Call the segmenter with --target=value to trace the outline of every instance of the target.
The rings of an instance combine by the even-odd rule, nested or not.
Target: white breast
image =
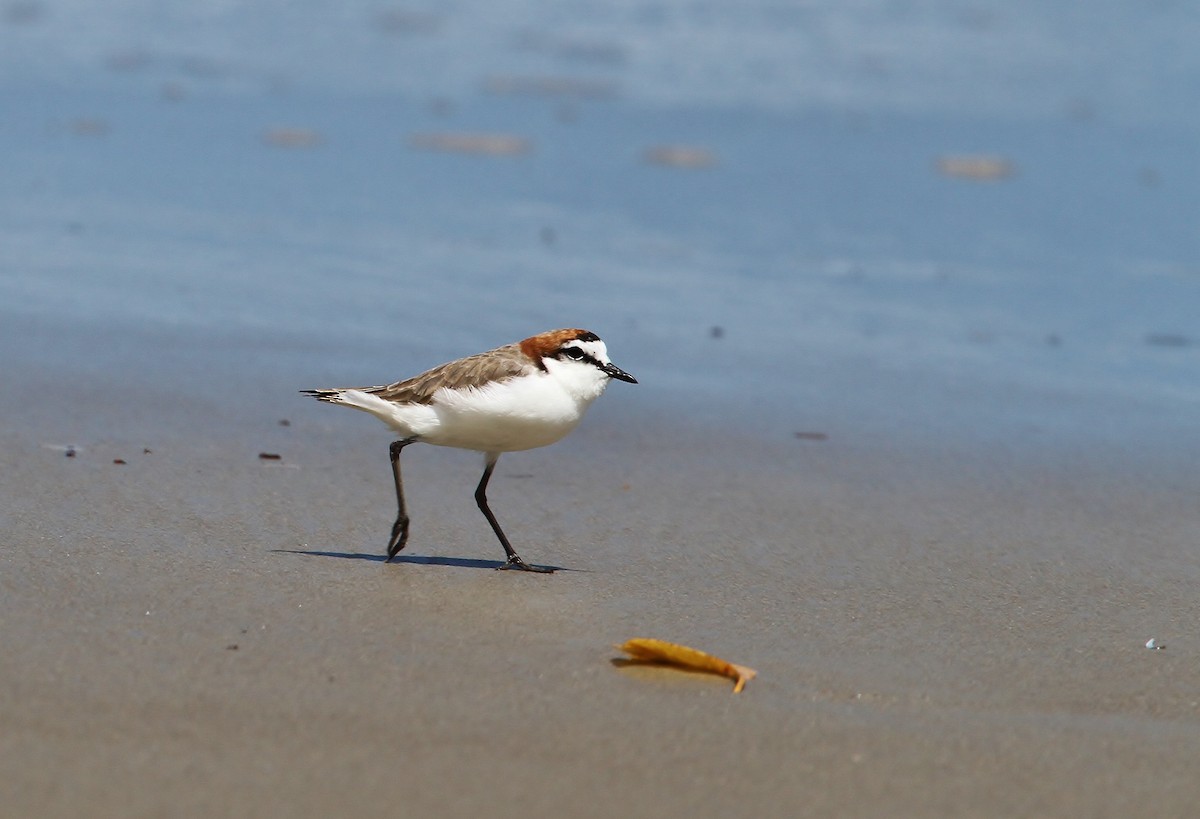
[[[444,389],[435,394],[431,407],[437,418],[436,427],[419,433],[422,441],[430,444],[490,452],[518,451],[549,445],[559,440],[575,428],[589,405],[604,390],[575,391],[552,373],[538,371],[528,375],[476,389],[456,390]]]

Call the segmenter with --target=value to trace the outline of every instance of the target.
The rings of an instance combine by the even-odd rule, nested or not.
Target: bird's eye
[[[584,358],[584,352],[580,349],[576,347],[568,347],[564,349],[564,354],[569,358],[573,360],[580,360]]]

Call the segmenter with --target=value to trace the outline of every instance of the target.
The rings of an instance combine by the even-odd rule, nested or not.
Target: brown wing
[[[388,385],[361,389],[384,399],[403,403],[430,404],[435,393],[443,387],[453,389],[472,387],[481,387],[491,381],[506,380],[526,373],[533,369],[533,365],[517,344],[511,344],[490,351],[438,366],[415,377]]]

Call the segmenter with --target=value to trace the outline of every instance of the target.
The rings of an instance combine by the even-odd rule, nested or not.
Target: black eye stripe
[[[589,363],[602,370],[604,365],[588,352],[572,346],[568,346],[560,349],[555,356],[557,358],[564,358],[575,361]],[[580,354],[577,357],[567,354],[572,352]]]

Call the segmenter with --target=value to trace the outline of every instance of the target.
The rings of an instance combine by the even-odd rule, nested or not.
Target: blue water
[[[211,381],[248,380],[267,363],[282,383],[374,382],[398,378],[440,361],[560,325],[588,326],[608,338],[615,359],[651,386],[632,401],[706,405],[713,418],[756,412],[818,426],[846,413],[941,416],[961,391],[978,396],[959,412],[966,427],[1034,399],[1042,421],[1073,429],[1110,401],[1119,415],[1141,405],[1185,422],[1200,405],[1200,133],[1199,14],[1185,4],[923,3],[530,2],[391,5],[368,3],[8,3],[0,17],[0,307],[13,355],[65,368],[79,350],[54,345],[81,331],[96,365],[132,378],[168,378],[185,363]],[[407,143],[415,132],[499,132],[528,138],[533,149],[516,157],[430,153]],[[998,155],[1015,173],[993,182],[939,174],[939,156]],[[712,168],[680,168],[647,163],[644,151],[659,144],[697,146],[714,157]],[[578,93],[497,93],[496,86],[549,79],[575,81]],[[316,144],[282,148],[265,137],[273,128],[305,128]],[[155,366],[167,338],[186,350]]]

